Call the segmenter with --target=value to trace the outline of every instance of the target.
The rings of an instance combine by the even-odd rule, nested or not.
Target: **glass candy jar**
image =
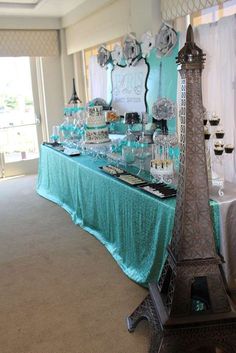
[[[177,158],[176,154],[174,150],[178,143],[177,133],[169,133],[163,134],[162,129],[158,129],[154,132],[153,139],[154,143],[153,148],[153,153],[151,162],[150,167],[150,172],[154,178],[161,182],[170,183],[176,183],[176,162]]]

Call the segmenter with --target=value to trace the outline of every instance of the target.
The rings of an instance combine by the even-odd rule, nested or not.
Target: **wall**
[[[113,3],[92,14],[88,17],[67,28],[66,27],[66,32],[67,50],[68,54],[75,53],[81,50],[119,37],[123,35],[128,31],[129,3],[129,1],[125,0],[118,0]]]
[[[124,36],[129,32],[135,32],[139,39],[144,32],[150,30],[154,33],[157,33],[161,24],[160,4],[160,0],[115,0],[102,7],[99,11],[94,12],[90,15],[82,19],[79,18],[79,13],[77,14],[78,20],[75,17],[76,11],[74,12],[74,16],[70,18],[73,24],[69,25],[69,16],[66,16],[62,21],[62,25],[66,26],[65,33],[66,37],[67,53],[70,54],[74,54],[74,65],[76,82],[78,87],[78,93],[83,102],[85,98],[83,72],[81,60],[81,50],[87,48]]]
[[[45,116],[48,127],[48,132],[50,136],[52,130],[52,126],[61,124],[63,120],[64,97],[63,88],[62,76],[61,65],[61,57],[49,57],[47,58],[42,58],[41,63],[41,69],[43,84],[43,97],[45,108]]]
[[[161,23],[160,4],[160,0],[148,0],[144,1],[140,0],[131,0],[131,16],[130,31],[135,32],[138,39],[145,31],[152,31],[153,33],[157,33],[159,29]]]
[[[61,72],[62,76],[63,90],[64,102],[68,102],[71,96],[72,92],[72,81],[75,76],[74,69],[73,55],[67,55],[66,49],[66,45],[65,30],[61,28],[60,33],[60,42],[61,62]]]
[[[78,21],[78,22],[66,28],[66,34],[67,50],[68,54],[75,53],[83,49],[123,36],[129,32],[135,32],[138,38],[140,38],[141,34],[149,30],[157,32],[161,22],[160,17],[160,0],[116,0],[87,17]]]

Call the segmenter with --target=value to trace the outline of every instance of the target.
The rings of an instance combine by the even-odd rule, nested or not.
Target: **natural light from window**
[[[0,122],[0,150],[4,155],[5,163],[9,163],[26,159],[38,158],[38,147],[37,134],[35,122],[35,115],[32,90],[29,58],[24,57],[16,58],[1,57],[0,60]]]
[[[192,16],[193,20],[193,25],[196,26],[203,24],[211,23],[217,21],[223,17],[230,16],[234,14],[236,14],[236,0],[230,0],[218,5],[217,5],[213,7],[204,9],[198,12]]]

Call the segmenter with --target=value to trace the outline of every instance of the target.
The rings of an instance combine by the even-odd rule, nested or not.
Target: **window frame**
[[[212,23],[219,21],[221,18],[229,16],[236,14],[236,0],[230,0],[223,3],[214,6],[209,8],[203,9],[190,15],[190,19],[191,23],[194,27],[196,27],[200,25]]]

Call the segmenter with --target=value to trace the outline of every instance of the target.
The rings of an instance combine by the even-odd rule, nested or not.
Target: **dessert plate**
[[[135,175],[131,174],[124,170],[118,167],[111,165],[107,165],[105,166],[100,167],[101,170],[110,175],[115,177],[121,181],[132,186],[144,185],[148,183],[144,180]]]
[[[140,189],[148,193],[156,196],[163,199],[173,197],[177,196],[176,195],[176,189],[173,188],[169,186],[164,183],[150,183],[143,186],[139,186],[139,190]]]
[[[126,174],[127,172],[124,170],[118,167],[111,165],[108,165],[100,167],[101,170],[108,174],[113,175],[111,176],[115,176],[119,175],[118,176],[122,174]]]

